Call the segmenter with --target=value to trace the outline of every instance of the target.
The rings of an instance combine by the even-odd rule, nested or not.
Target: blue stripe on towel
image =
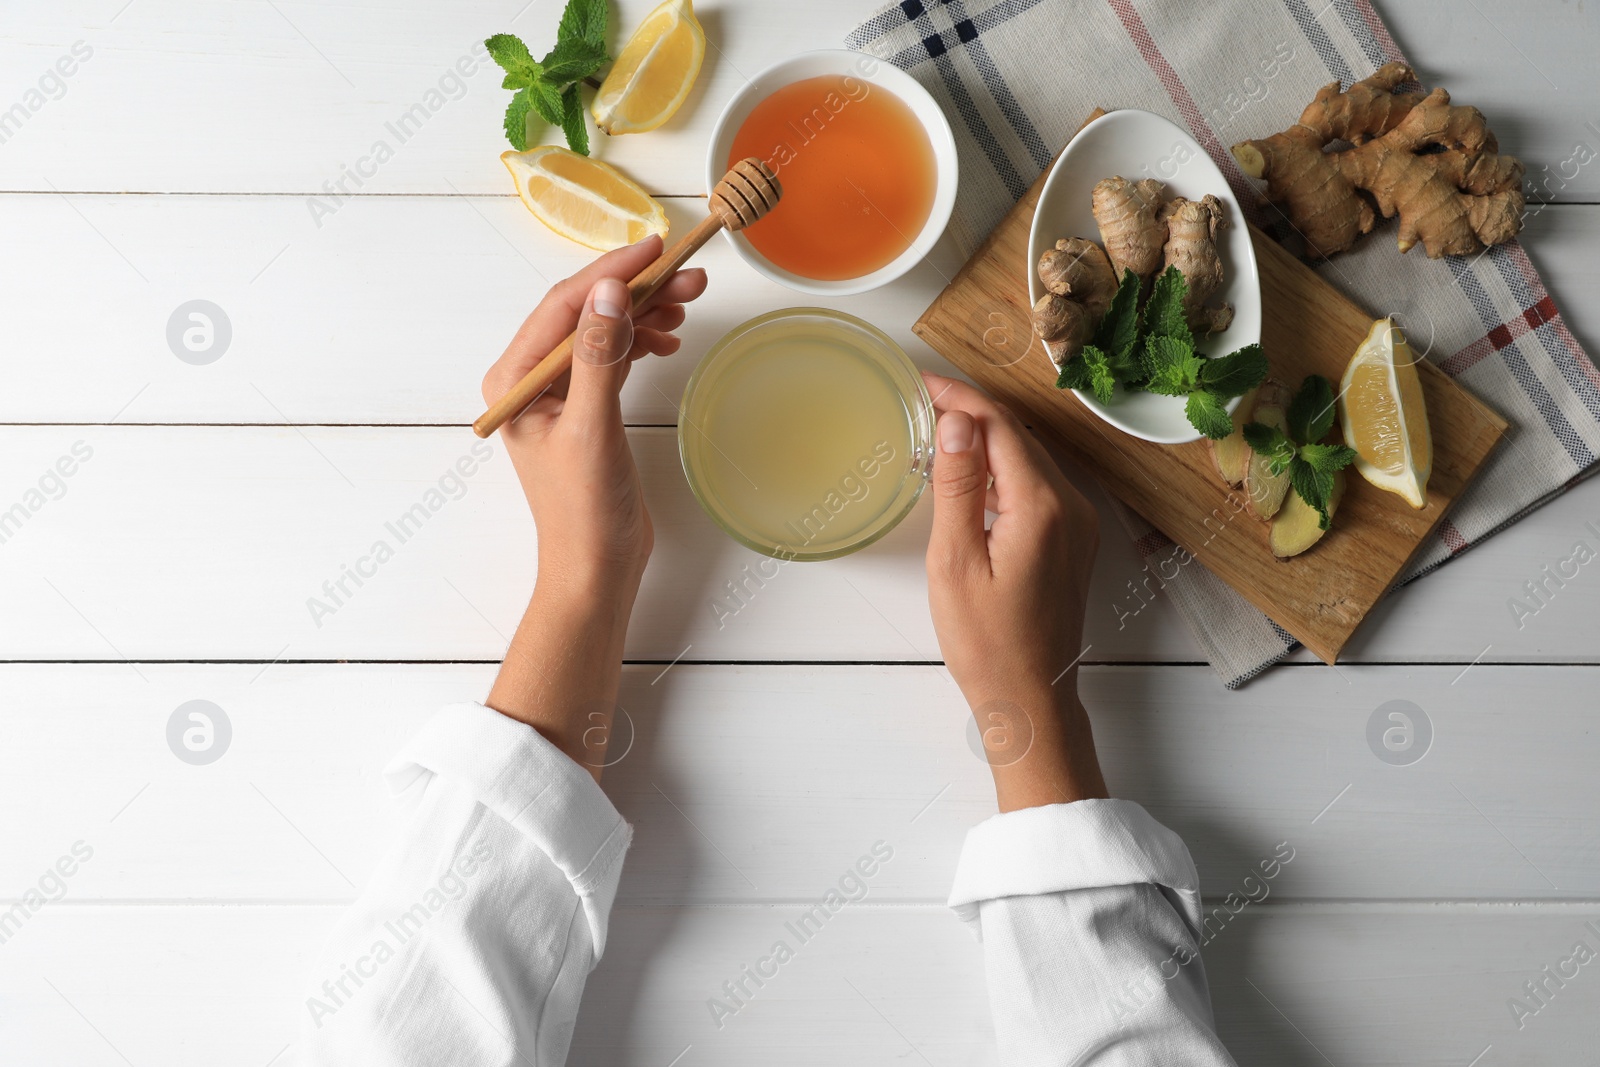
[[[1365,57],[1374,69],[1384,64],[1387,60],[1380,42],[1369,24],[1356,7],[1354,0],[1334,0],[1332,5],[1362,50]]]
[[[1007,0],[981,13],[977,21],[967,17],[963,0],[947,0],[956,22],[954,29],[959,41],[965,44],[967,52],[991,96],[1028,152],[1036,169],[1041,171],[1051,163],[1052,154],[1029,117],[1016,98],[981,40],[981,34],[1036,6],[1041,0]]]
[[[1043,0],[1004,0],[969,19],[960,0],[906,0],[885,10],[847,36],[846,44],[860,50],[906,26],[917,33],[916,41],[887,57],[889,63],[908,71],[931,60],[959,117],[1012,198],[1019,199],[1025,194],[1032,177],[1020,173],[982,115],[966,83],[955,68],[950,52],[958,48],[966,49],[985,86],[1027,152],[1037,171],[1050,163],[1051,153],[980,40],[984,32],[1007,22],[1039,4]]]
[[[1332,75],[1346,85],[1355,80],[1353,72],[1343,56],[1334,45],[1326,30],[1311,10],[1306,0],[1284,0],[1285,6],[1305,37]]]

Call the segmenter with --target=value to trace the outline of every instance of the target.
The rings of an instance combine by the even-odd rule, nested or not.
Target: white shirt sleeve
[[[445,1064],[467,1067],[559,1067],[566,1059],[586,978],[604,950],[608,918],[632,832],[589,773],[531,728],[477,704],[461,704],[440,711],[384,772],[405,808],[402,830],[355,904],[338,922],[313,976],[300,1043],[304,1063],[348,1067]]]
[[[1012,1067],[1114,1067],[1174,1063],[1190,1067],[1231,1067],[1234,1062],[1215,1035],[1206,977],[1199,957],[1201,906],[1197,875],[1184,843],[1137,804],[1120,800],[1087,800],[997,814],[968,832],[949,904],[981,937],[1000,1062]]]

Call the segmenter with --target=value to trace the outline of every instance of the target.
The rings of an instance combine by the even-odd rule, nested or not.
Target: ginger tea
[[[936,161],[930,138],[909,105],[884,88],[850,75],[827,75],[803,80],[779,89],[756,106],[735,135],[728,164],[753,155],[763,159],[783,183],[783,199],[760,224],[743,231],[751,244],[775,266],[812,280],[829,281],[858,278],[885,267],[907,250],[924,228],[932,211],[937,183]]]
[[[825,559],[861,548],[892,528],[916,501],[926,477],[929,455],[925,412],[926,398],[918,375],[892,341],[859,319],[819,309],[794,309],[765,315],[738,328],[711,350],[689,384],[680,415],[680,450],[690,484],[705,510],[737,540],[778,559]]]

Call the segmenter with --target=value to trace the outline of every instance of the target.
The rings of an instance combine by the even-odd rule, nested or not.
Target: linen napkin
[[[1403,56],[1368,0],[1236,0],[1204,6],[1176,0],[904,0],[886,5],[846,37],[846,44],[908,71],[935,96],[951,120],[959,149],[961,193],[949,229],[956,243],[969,255],[1063,147],[1093,108],[1140,108],[1160,114],[1186,128],[1219,166],[1251,221],[1273,233],[1282,222],[1275,209],[1262,204],[1257,185],[1241,173],[1227,146],[1291,126],[1318,88],[1336,79],[1348,84]],[[1325,279],[1375,315],[1399,315],[1413,346],[1506,418],[1512,431],[1401,578],[1412,581],[1497,532],[1593,471],[1600,451],[1600,374],[1570,332],[1519,242],[1507,243],[1479,256],[1426,260],[1420,248],[1403,257],[1395,249],[1394,222],[1381,222],[1356,248],[1317,267]],[[1228,687],[1235,688],[1292,652],[1298,642],[1197,562],[1183,568],[1163,586]],[[1176,547],[1141,518],[1118,505],[1119,514],[1153,572]]]

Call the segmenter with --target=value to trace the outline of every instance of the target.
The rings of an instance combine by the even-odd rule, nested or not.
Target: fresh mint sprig
[[[1140,278],[1126,270],[1110,307],[1092,341],[1062,367],[1056,386],[1092,392],[1103,403],[1110,403],[1115,385],[1185,399],[1185,412],[1192,425],[1204,435],[1217,440],[1228,436],[1234,429],[1226,402],[1253,389],[1265,379],[1269,365],[1259,345],[1249,345],[1221,358],[1209,359],[1199,352],[1183,306],[1188,282],[1177,268],[1169,267],[1158,277],[1144,306],[1139,308]]]
[[[559,25],[556,44],[542,60],[534,60],[525,43],[513,34],[496,34],[485,41],[490,55],[505,72],[502,88],[516,90],[505,113],[504,128],[509,143],[520,152],[529,147],[528,125],[533,116],[562,129],[571,150],[588,156],[590,147],[588,124],[578,86],[612,59],[604,46],[608,27],[608,0],[568,0]]]
[[[1291,486],[1304,502],[1318,512],[1320,529],[1327,530],[1331,523],[1329,505],[1335,474],[1353,462],[1357,452],[1347,446],[1322,443],[1334,425],[1335,400],[1331,383],[1321,375],[1310,375],[1305,379],[1286,412],[1287,432],[1259,422],[1249,422],[1243,428],[1244,439],[1255,452],[1268,459],[1269,470],[1275,477],[1288,470]]]

